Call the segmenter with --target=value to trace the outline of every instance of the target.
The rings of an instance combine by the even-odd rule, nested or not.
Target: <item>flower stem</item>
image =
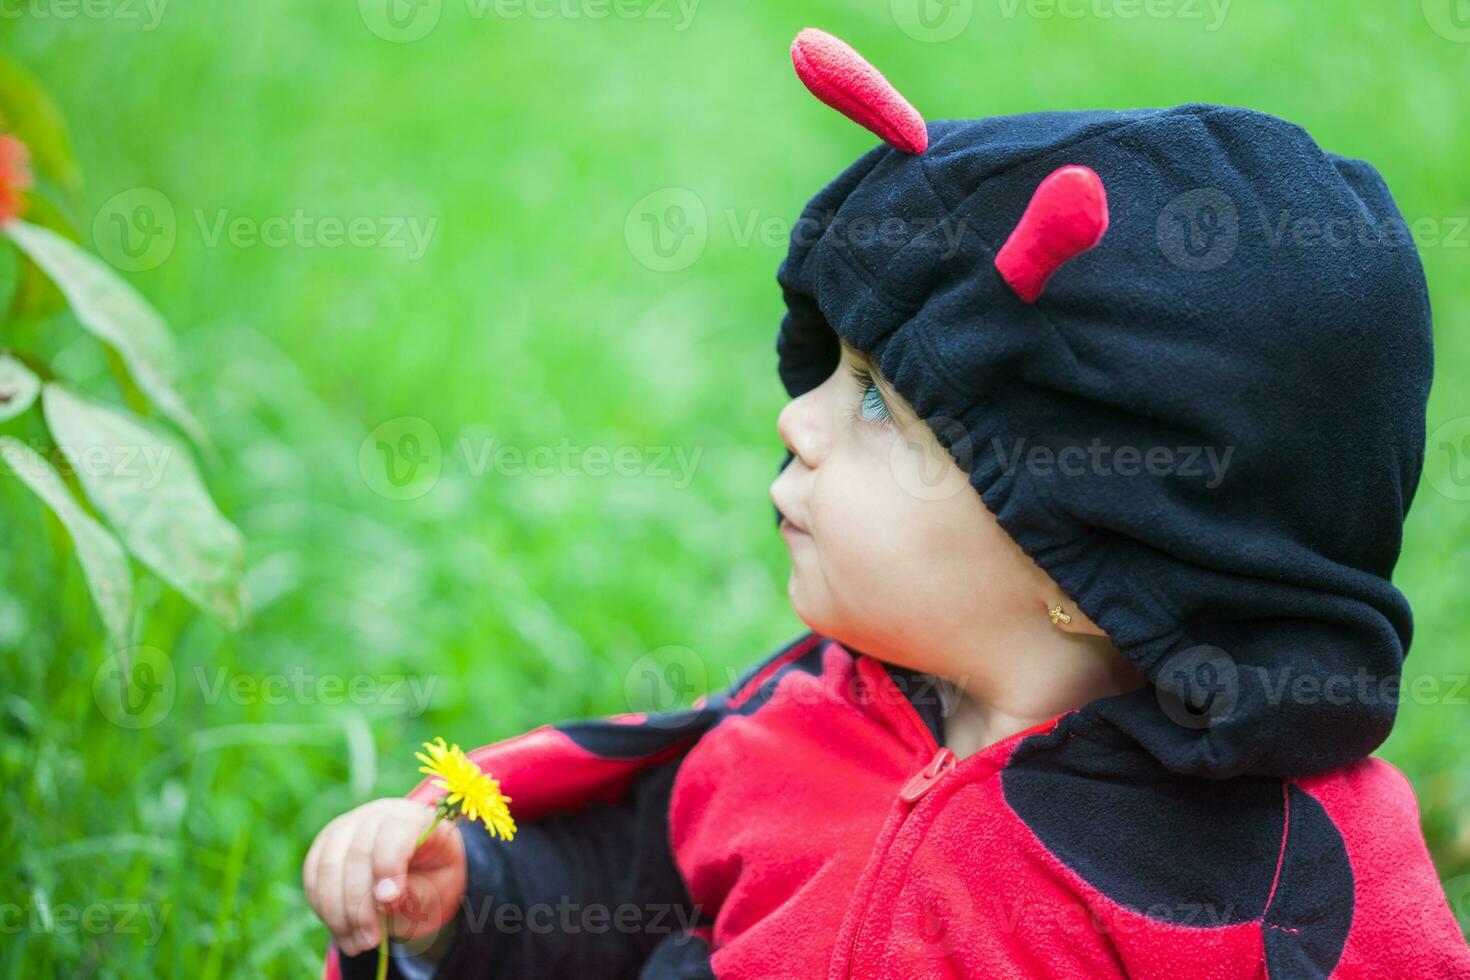
[[[418,839],[415,848],[421,847],[428,837],[439,823],[444,819],[446,815],[443,808],[437,809],[435,818]]]
[[[386,980],[389,957],[388,917],[386,913],[380,913],[379,918],[380,932],[379,959],[376,974],[376,980]],[[415,851],[422,845],[437,826],[445,817],[444,808],[436,808],[435,818],[418,839],[415,846]]]

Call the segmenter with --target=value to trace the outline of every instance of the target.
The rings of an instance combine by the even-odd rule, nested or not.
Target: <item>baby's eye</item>
[[[891,417],[885,401],[878,387],[869,381],[864,391],[862,403],[862,418],[872,421],[888,421]]]
[[[848,370],[858,390],[862,393],[859,411],[851,413],[853,418],[873,422],[884,423],[890,421],[892,417],[885,400],[873,377],[865,367],[859,364],[851,364]]]

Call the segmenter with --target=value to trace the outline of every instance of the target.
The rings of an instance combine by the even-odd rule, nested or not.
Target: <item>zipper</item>
[[[898,710],[904,714],[920,738],[932,753],[927,763],[907,780],[899,791],[897,799],[905,808],[903,815],[882,845],[882,853],[873,858],[874,879],[869,887],[876,887],[884,860],[908,818],[922,798],[955,769],[959,761],[951,750],[938,744],[932,732],[906,694],[898,688],[886,671],[875,661],[870,661],[877,668],[871,672],[883,675],[880,682],[890,686],[898,695]],[[847,976],[851,977],[857,948],[864,931],[865,920],[860,919],[854,929],[847,953]]]
[[[955,754],[947,748],[940,747],[927,765],[911,777],[905,784],[898,795],[900,799],[911,806],[915,804],[925,795],[946,775],[955,768],[957,761]]]
[[[885,841],[875,844],[875,854],[870,859],[873,876],[866,899],[871,902],[873,888],[877,887],[887,855],[909,818],[922,800],[958,766],[958,759],[951,750],[940,745],[906,694],[901,691],[881,664],[869,658],[870,672],[881,675],[878,683],[885,684],[899,695],[897,708],[908,720],[920,739],[931,753],[928,762],[908,779],[898,793],[897,801],[904,805],[903,813]],[[1073,712],[1064,712],[1059,716],[1016,733],[977,752],[973,758],[1001,751],[1003,746],[1015,743],[1031,735],[1051,730],[1062,716]],[[847,950],[846,977],[853,976],[856,953],[867,920],[861,917],[855,927]],[[882,849],[881,854],[876,853],[878,846]]]
[[[930,728],[914,706],[905,692],[899,690],[887,671],[879,667],[885,681],[903,696],[898,699],[899,709],[906,717],[923,742],[933,754],[926,765],[907,780],[899,794],[899,799],[910,806],[914,805],[957,765],[958,759],[950,749],[939,745]]]

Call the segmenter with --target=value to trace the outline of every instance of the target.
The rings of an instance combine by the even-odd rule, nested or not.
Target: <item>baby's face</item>
[[[1001,635],[1022,617],[1043,621],[1050,580],[999,526],[948,451],[861,354],[844,343],[839,366],[820,386],[791,401],[780,413],[777,430],[795,457],[771,485],[771,498],[785,518],[780,529],[793,560],[788,592],[796,613],[810,628],[858,650],[915,669],[939,673],[953,661],[970,669],[979,636]]]

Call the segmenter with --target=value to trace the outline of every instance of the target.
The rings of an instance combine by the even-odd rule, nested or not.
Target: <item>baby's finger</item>
[[[346,911],[342,903],[343,883],[348,851],[357,827],[357,819],[344,821],[329,834],[323,842],[318,864],[316,883],[319,903],[318,912],[341,949],[350,955],[357,950],[348,948],[352,935]]]
[[[321,859],[325,844],[333,837],[346,815],[342,815],[329,822],[318,834],[310,847],[304,863],[303,874],[303,887],[309,904],[325,924],[324,898],[321,886]]]
[[[316,876],[322,840],[336,822],[335,818],[314,839],[303,862],[302,881],[303,890],[311,907],[317,910],[316,889]]]
[[[377,818],[366,820],[353,837],[347,851],[342,883],[342,901],[347,924],[360,948],[369,948],[373,943],[366,924],[376,920],[377,912],[371,898],[371,890],[373,883],[373,845],[379,825]]]
[[[399,903],[406,892],[401,886],[417,847],[418,838],[433,820],[434,810],[429,807],[421,807],[422,813],[405,814],[385,820],[379,827],[373,849],[372,877],[379,905],[385,909],[391,909]],[[385,880],[391,882],[389,886],[382,885]]]

